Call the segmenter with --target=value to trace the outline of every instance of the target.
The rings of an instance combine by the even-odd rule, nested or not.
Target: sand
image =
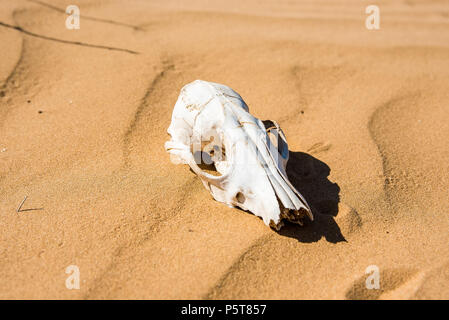
[[[146,0],[118,1],[17,1],[0,2],[0,298],[119,299],[449,299],[449,80],[449,1],[376,1],[381,13],[380,31],[365,29],[365,8],[371,1],[202,1]],[[290,153],[288,176],[312,206],[317,220],[303,227],[288,225],[276,233],[255,216],[214,201],[199,179],[185,166],[172,164],[164,148],[172,110],[182,85],[200,79],[226,84],[241,94],[256,117],[277,120],[288,138]],[[67,30],[65,7],[76,3],[81,9],[80,30]],[[367,290],[365,269],[375,264],[380,270],[380,289]],[[80,289],[66,289],[66,267],[76,264],[80,272]],[[16,209],[27,195],[20,212]]]

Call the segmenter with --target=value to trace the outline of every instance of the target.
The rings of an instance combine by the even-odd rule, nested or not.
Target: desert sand
[[[95,1],[3,0],[0,4],[0,299],[142,299],[449,299],[449,1],[439,0],[375,1],[380,9],[380,30],[368,30],[365,26],[367,0],[279,1],[180,1],[168,0]],[[164,148],[171,114],[181,87],[197,78],[225,84],[239,92],[257,118],[277,120],[288,138],[290,153],[288,176],[312,207],[317,220],[302,227],[288,224],[279,233],[266,226],[258,217],[214,201],[199,179],[184,165],[173,165]],[[73,3],[80,7],[80,30],[67,30],[65,8]],[[380,289],[367,290],[365,269],[372,264],[380,269]],[[66,289],[66,268],[72,264],[80,268],[80,289]]]

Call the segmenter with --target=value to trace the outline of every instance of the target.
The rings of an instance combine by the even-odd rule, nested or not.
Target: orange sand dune
[[[101,298],[204,299],[436,299],[449,298],[449,144],[449,1],[378,1],[381,17],[381,30],[366,30],[365,25],[367,1],[244,1],[117,1],[76,1],[81,11],[80,30],[66,30],[64,9],[74,1],[1,1],[0,20],[1,63],[0,67],[0,298],[96,299]],[[287,169],[291,181],[312,205],[317,220],[302,227],[288,225],[276,233],[255,216],[214,201],[199,179],[185,166],[172,164],[164,148],[172,110],[182,85],[200,79],[226,84],[241,94],[256,117],[277,120],[287,136],[292,155]],[[72,264],[80,268],[80,290],[67,290],[65,269]],[[380,289],[367,290],[365,269],[372,264],[380,268]],[[26,195],[21,212],[15,211]]]

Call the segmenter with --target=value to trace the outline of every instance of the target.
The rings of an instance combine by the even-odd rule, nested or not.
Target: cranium
[[[262,218],[265,224],[279,230],[283,225],[283,218],[302,225],[305,215],[313,220],[312,212],[306,201],[288,180],[286,166],[289,155],[288,146],[283,132],[275,121],[262,121],[250,114],[248,107],[239,94],[227,86],[206,81],[196,80],[182,88],[174,109],[168,132],[171,137],[165,144],[165,148],[171,155],[172,162],[188,164],[199,177],[214,199],[231,207],[237,207],[249,211]],[[212,168],[216,171],[207,172],[206,167]]]

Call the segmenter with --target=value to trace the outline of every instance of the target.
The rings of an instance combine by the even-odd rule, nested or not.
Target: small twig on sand
[[[26,195],[20,204],[17,210],[17,212],[20,212],[23,205],[27,198],[27,197]]]
[[[23,204],[24,204],[28,197],[29,196],[25,196],[25,197],[20,204],[17,210],[18,214],[20,212],[31,211],[42,210],[45,208],[34,208],[26,209],[22,209]]]

